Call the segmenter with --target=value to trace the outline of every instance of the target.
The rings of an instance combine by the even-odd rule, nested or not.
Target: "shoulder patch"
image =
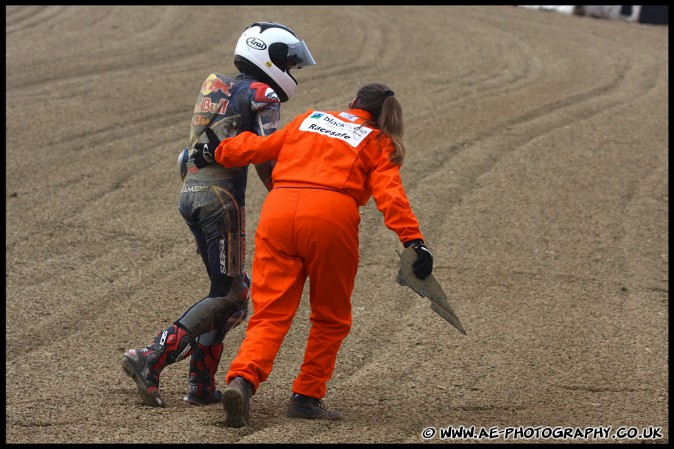
[[[254,92],[254,101],[262,102],[275,103],[280,103],[280,99],[276,93],[271,87],[264,83],[258,82],[252,82],[250,85]]]
[[[359,117],[349,113],[345,112],[341,112],[338,116],[346,119],[352,122],[355,122]]]

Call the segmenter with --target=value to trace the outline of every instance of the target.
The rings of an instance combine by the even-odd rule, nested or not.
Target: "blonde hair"
[[[404,125],[402,115],[402,108],[394,94],[385,84],[379,83],[372,83],[362,86],[357,92],[355,101],[352,103],[352,107],[365,110],[372,114],[372,124],[382,131],[379,137],[380,144],[384,134],[390,138],[394,146],[394,150],[390,156],[391,162],[402,166],[405,158],[406,148],[404,141]]]

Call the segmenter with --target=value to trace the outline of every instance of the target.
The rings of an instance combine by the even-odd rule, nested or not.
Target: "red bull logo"
[[[213,103],[209,97],[203,97],[200,102],[196,103],[194,111],[195,114],[202,113],[221,114],[225,114],[228,103],[228,100],[222,99],[218,103]]]
[[[229,91],[231,84],[226,83],[221,80],[214,74],[210,74],[208,78],[203,82],[201,89],[201,95],[208,95],[212,93],[216,93],[219,91],[228,96],[231,95]]]

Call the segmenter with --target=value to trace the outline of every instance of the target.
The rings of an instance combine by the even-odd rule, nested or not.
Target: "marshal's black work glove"
[[[220,143],[221,141],[217,136],[210,128],[206,128],[205,132],[208,138],[208,143],[199,143],[194,146],[195,150],[193,154],[193,159],[195,164],[199,169],[215,163],[215,151]]]
[[[433,256],[420,238],[409,242],[405,243],[404,247],[412,247],[417,255],[417,259],[412,266],[415,276],[420,279],[424,279],[431,274],[433,266]]]

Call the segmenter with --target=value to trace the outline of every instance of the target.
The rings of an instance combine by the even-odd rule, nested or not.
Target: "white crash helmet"
[[[285,102],[294,95],[298,83],[290,73],[290,68],[299,68],[316,64],[305,42],[299,39],[292,30],[284,25],[273,22],[256,22],[246,28],[240,37],[234,51],[235,58],[234,63],[241,72],[247,73],[270,85],[276,92],[281,102]]]

